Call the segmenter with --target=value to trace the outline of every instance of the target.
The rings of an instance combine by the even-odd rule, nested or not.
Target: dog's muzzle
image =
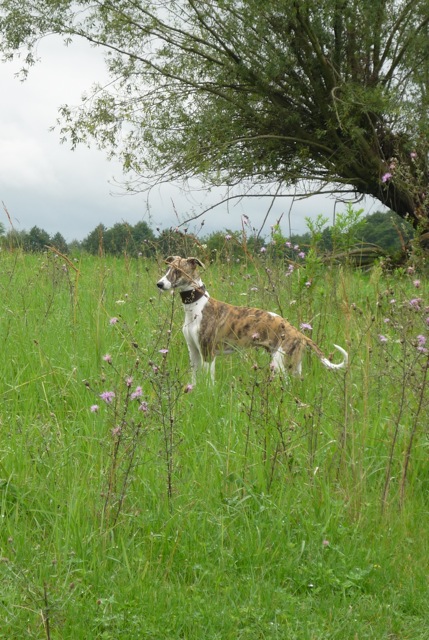
[[[163,290],[167,290],[171,289],[171,284],[169,280],[168,281],[165,277],[163,278],[162,278],[158,281],[156,286],[160,289]]]

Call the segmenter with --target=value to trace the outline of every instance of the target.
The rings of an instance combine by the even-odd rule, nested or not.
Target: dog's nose
[[[157,282],[157,287],[161,289],[165,288],[164,287],[163,283],[164,282],[161,281]]]

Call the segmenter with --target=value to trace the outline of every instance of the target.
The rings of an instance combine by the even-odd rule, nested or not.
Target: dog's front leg
[[[195,385],[197,381],[197,374],[203,364],[202,357],[200,352],[196,345],[192,342],[187,342],[188,349],[189,353],[192,377],[192,384]]]
[[[210,361],[205,361],[204,359],[202,363],[204,371],[208,374],[210,374],[210,379],[212,384],[214,384],[215,380],[215,357]]]

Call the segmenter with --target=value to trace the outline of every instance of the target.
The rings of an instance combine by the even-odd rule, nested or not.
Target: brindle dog
[[[204,268],[203,263],[196,257],[183,258],[178,256],[170,256],[165,260],[169,265],[168,272],[156,283],[160,290],[178,290],[184,306],[185,316],[183,331],[188,347],[191,363],[193,382],[195,384],[197,371],[202,368],[210,372],[212,381],[214,381],[216,355],[229,352],[244,347],[262,347],[270,353],[272,358],[271,365],[273,371],[285,372],[289,370],[293,375],[301,375],[303,354],[307,346],[311,348],[324,366],[330,369],[342,369],[348,364],[348,354],[341,346],[333,345],[341,353],[344,359],[338,364],[332,363],[315,343],[278,314],[254,308],[234,306],[210,297],[199,275],[198,267]]]

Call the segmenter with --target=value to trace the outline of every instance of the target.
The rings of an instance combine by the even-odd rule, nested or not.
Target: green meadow
[[[208,266],[203,278],[212,296],[235,303],[262,307],[280,313],[297,326],[312,325],[311,336],[335,360],[339,355],[331,345],[340,344],[350,352],[347,371],[327,371],[310,351],[304,358],[302,379],[272,378],[267,353],[252,351],[218,358],[215,385],[203,378],[191,389],[187,349],[181,333],[183,314],[179,298],[156,291],[156,282],[166,269],[161,259],[82,256],[68,260],[49,252],[40,256],[4,251],[0,255],[0,637],[5,639],[280,640],[409,640],[428,639],[429,559],[429,285],[413,268],[388,272],[378,265],[367,271],[309,261],[307,268],[293,268],[267,255],[211,262],[201,251],[198,255]]]

